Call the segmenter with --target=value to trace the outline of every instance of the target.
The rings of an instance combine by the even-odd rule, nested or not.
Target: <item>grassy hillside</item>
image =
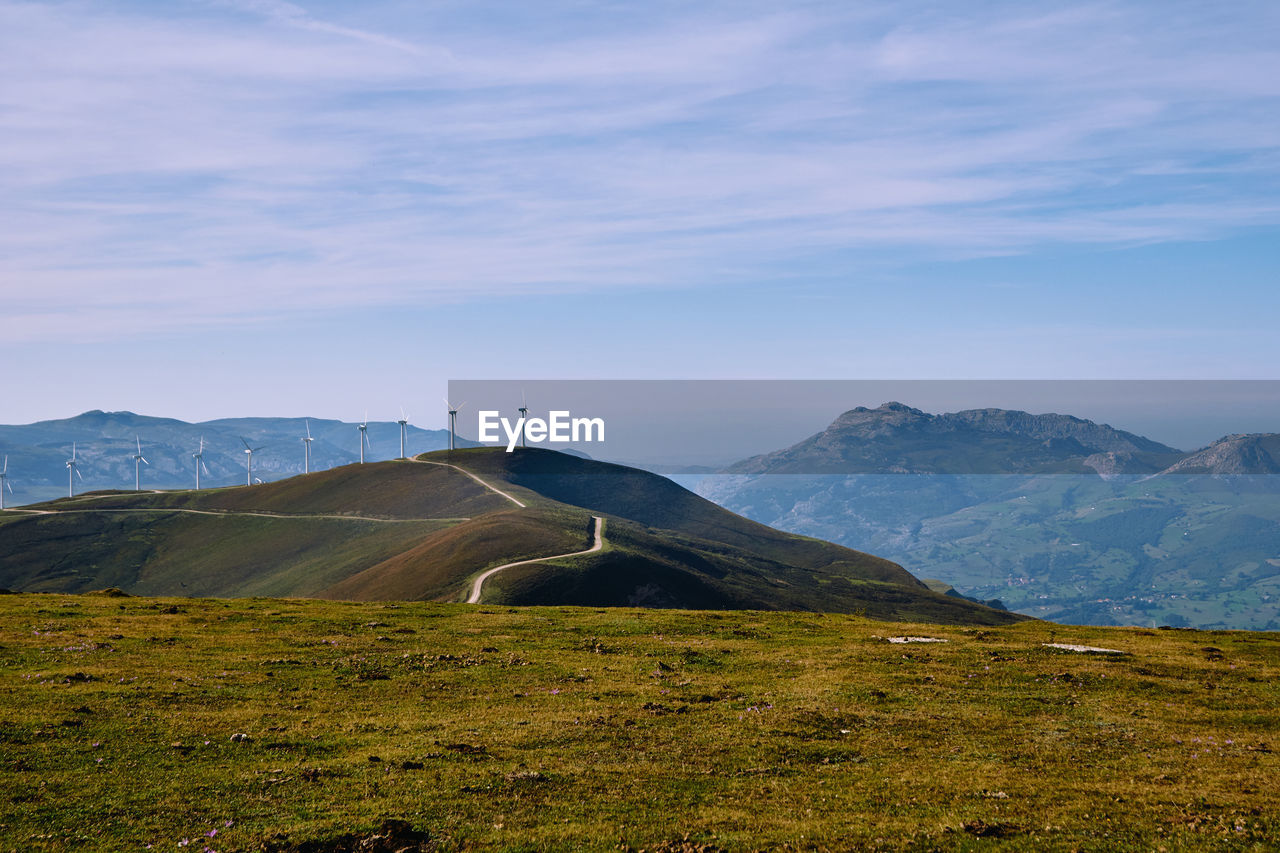
[[[1,526],[3,557],[3,586],[34,592],[80,592],[112,585],[138,594],[239,595],[314,595],[363,566],[373,565],[392,557],[450,523],[434,521],[389,523],[323,518],[276,518],[246,515],[190,515],[161,510],[154,512],[83,512],[14,518]]]
[[[557,512],[545,509],[530,511],[511,508],[436,533],[424,539],[414,547],[377,564],[324,591],[322,597],[352,600],[380,600],[461,599],[465,588],[459,581],[492,567],[534,556],[566,553],[587,546],[586,514]]]
[[[0,586],[26,591],[77,592],[113,586],[141,595],[306,596],[352,600],[465,600],[473,577],[506,564],[583,550],[589,543],[590,517],[599,514],[609,521],[603,550],[581,557],[533,563],[495,574],[485,582],[481,600],[497,603],[818,610],[953,623],[998,624],[1020,618],[930,590],[893,562],[833,544],[768,528],[720,508],[664,478],[642,471],[537,449],[506,453],[498,448],[426,454],[414,461],[349,466],[264,485],[203,491],[93,493],[0,516]]]
[[[459,523],[458,514],[492,512],[509,504],[462,473],[445,467],[398,462],[340,468],[260,486],[199,491],[94,493],[31,508],[48,514],[11,513],[0,516],[0,585],[25,591],[76,592],[112,586],[140,594],[312,596],[358,572],[406,552],[436,532]]]
[[[468,517],[507,507],[509,503],[458,471],[443,466],[415,464],[406,460],[339,467],[316,473],[260,485],[197,491],[92,493],[36,506],[63,510],[75,508],[173,508],[236,512],[269,512],[305,515],[332,514],[397,519],[451,518]]]
[[[402,819],[429,839],[421,849],[547,850],[979,849],[996,839],[1016,850],[1261,850],[1280,845],[1279,737],[1280,639],[1275,634],[1075,628],[1032,622],[994,628],[899,625],[840,615],[473,607],[454,605],[22,595],[0,597],[0,731],[6,788],[0,803],[0,850],[304,850],[326,853],[371,835],[386,818]],[[1131,652],[1126,656],[1072,654],[1045,647],[1048,642],[1084,643]],[[904,646],[885,641],[894,635],[927,635],[947,642]]]
[[[924,588],[921,583],[895,563],[820,540],[779,531],[730,512],[667,479],[642,470],[535,449],[508,454],[482,448],[453,453],[453,462],[499,481],[522,487],[544,498],[635,522],[647,529],[675,533],[688,542],[714,543],[747,551],[758,557],[807,568],[845,568],[864,579],[898,583]],[[423,459],[435,458],[441,454],[424,454]]]

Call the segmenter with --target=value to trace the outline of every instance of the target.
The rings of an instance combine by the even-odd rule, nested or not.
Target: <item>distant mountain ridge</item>
[[[6,496],[6,505],[17,505],[66,495],[68,471],[65,464],[75,443],[80,478],[75,491],[134,487],[134,456],[139,439],[148,464],[142,467],[142,488],[168,489],[194,486],[194,455],[204,438],[207,473],[202,473],[202,487],[244,484],[246,476],[243,438],[254,447],[253,476],[267,482],[303,472],[304,464],[303,438],[309,425],[312,437],[311,458],[313,472],[360,460],[359,423],[319,418],[243,417],[191,423],[171,418],[142,415],[126,411],[111,412],[92,410],[70,418],[43,421],[22,425],[0,425],[0,457],[9,456],[9,477],[15,494]],[[369,421],[366,461],[394,459],[400,455],[400,428],[397,422]],[[409,455],[448,447],[448,430],[426,430],[409,425],[406,451]],[[460,438],[458,446],[476,446]]]
[[[1207,447],[1188,455],[1161,473],[1170,474],[1209,474],[1222,476],[1241,475],[1274,474],[1280,473],[1280,434],[1237,434],[1222,437]]]
[[[724,469],[723,473],[754,475],[767,473],[818,474],[1002,474],[1093,473],[1104,476],[1186,473],[1231,475],[1280,473],[1280,436],[1269,434],[1228,436],[1197,452],[1187,453],[1142,436],[1075,416],[986,408],[934,415],[894,401],[875,408],[858,407],[841,414],[822,432],[784,449],[746,459]]]

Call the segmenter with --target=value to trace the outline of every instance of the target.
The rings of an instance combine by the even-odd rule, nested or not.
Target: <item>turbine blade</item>
[[[6,455],[4,459],[3,473],[7,474],[8,456]]]
[[[144,457],[140,457],[141,461],[145,464],[150,464],[148,460]]]
[[[78,468],[73,468],[77,477],[83,482],[83,477],[81,473],[79,472]]]
[[[247,450],[251,450],[251,449],[247,441],[242,437],[240,437],[241,442],[242,442]]]
[[[200,463],[205,475],[209,477],[209,471],[206,466],[201,459]]]

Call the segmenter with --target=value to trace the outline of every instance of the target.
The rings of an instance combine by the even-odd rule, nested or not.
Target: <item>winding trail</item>
[[[527,505],[513,496],[497,488],[473,473],[459,466],[448,463],[436,462],[427,460],[413,459],[411,461],[421,464],[435,465],[450,468],[464,474],[487,489],[505,498],[521,508],[526,508]]]
[[[486,571],[477,577],[473,583],[470,594],[465,602],[471,604],[479,603],[483,584],[488,578],[508,568],[586,554],[600,551],[604,545],[603,528],[603,518],[599,516],[593,516],[593,525],[592,529],[593,543],[589,548],[580,551],[538,558],[528,559],[501,565]]]
[[[364,521],[386,523],[410,523],[431,521],[452,522],[470,521],[470,517],[426,518],[388,518],[354,515],[332,514],[294,514],[259,511],[211,510],[200,510],[185,508],[159,507],[155,508],[112,508],[44,510],[22,509],[6,510],[4,511],[32,515],[57,515],[111,513],[145,513],[162,514],[173,513],[228,517],[248,516],[281,519],[323,519]]]

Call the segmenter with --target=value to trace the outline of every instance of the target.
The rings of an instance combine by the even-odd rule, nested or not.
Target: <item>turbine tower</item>
[[[363,423],[357,426],[360,433],[360,464],[365,464],[365,450],[369,441],[367,435],[367,411]]]
[[[522,448],[527,447],[525,435],[525,426],[524,422],[527,417],[528,409],[524,391],[522,388],[522,404],[518,410],[521,416],[520,437],[520,444]]]
[[[403,459],[406,458],[405,445],[406,447],[406,435],[408,420],[409,416],[405,413],[403,408],[401,408],[402,416],[397,422],[400,426],[401,433],[400,444],[400,454],[399,458]]]
[[[449,451],[455,450],[456,436],[456,416],[459,410],[465,405],[465,401],[455,406],[449,402],[448,398],[444,398],[449,416],[450,428]]]
[[[83,478],[78,470],[77,463],[76,443],[73,441],[73,451],[71,457],[66,463],[68,469],[69,485],[69,497],[74,497],[74,477],[79,477],[83,483]]]
[[[309,431],[309,418],[306,422],[306,437],[301,439],[304,443],[304,474],[309,474],[310,454],[310,443],[314,440]]]
[[[203,453],[204,441],[201,435],[199,450],[193,456],[196,462],[195,469],[195,487],[197,491],[200,489],[200,477],[202,468],[207,476],[208,472],[203,460]]]
[[[140,437],[135,436],[136,441],[137,451],[134,456],[135,466],[135,491],[140,491],[140,464],[144,463],[149,465],[149,461],[145,459],[141,452],[140,443]]]
[[[8,459],[7,454],[4,460],[3,469],[0,469],[0,510],[4,510],[4,489],[7,487],[11,495],[13,492],[12,488],[8,481],[7,469]]]
[[[263,447],[255,448],[251,448],[245,439],[241,437],[242,444],[244,444],[246,456],[246,485],[252,485],[252,456],[254,452],[260,451]]]

